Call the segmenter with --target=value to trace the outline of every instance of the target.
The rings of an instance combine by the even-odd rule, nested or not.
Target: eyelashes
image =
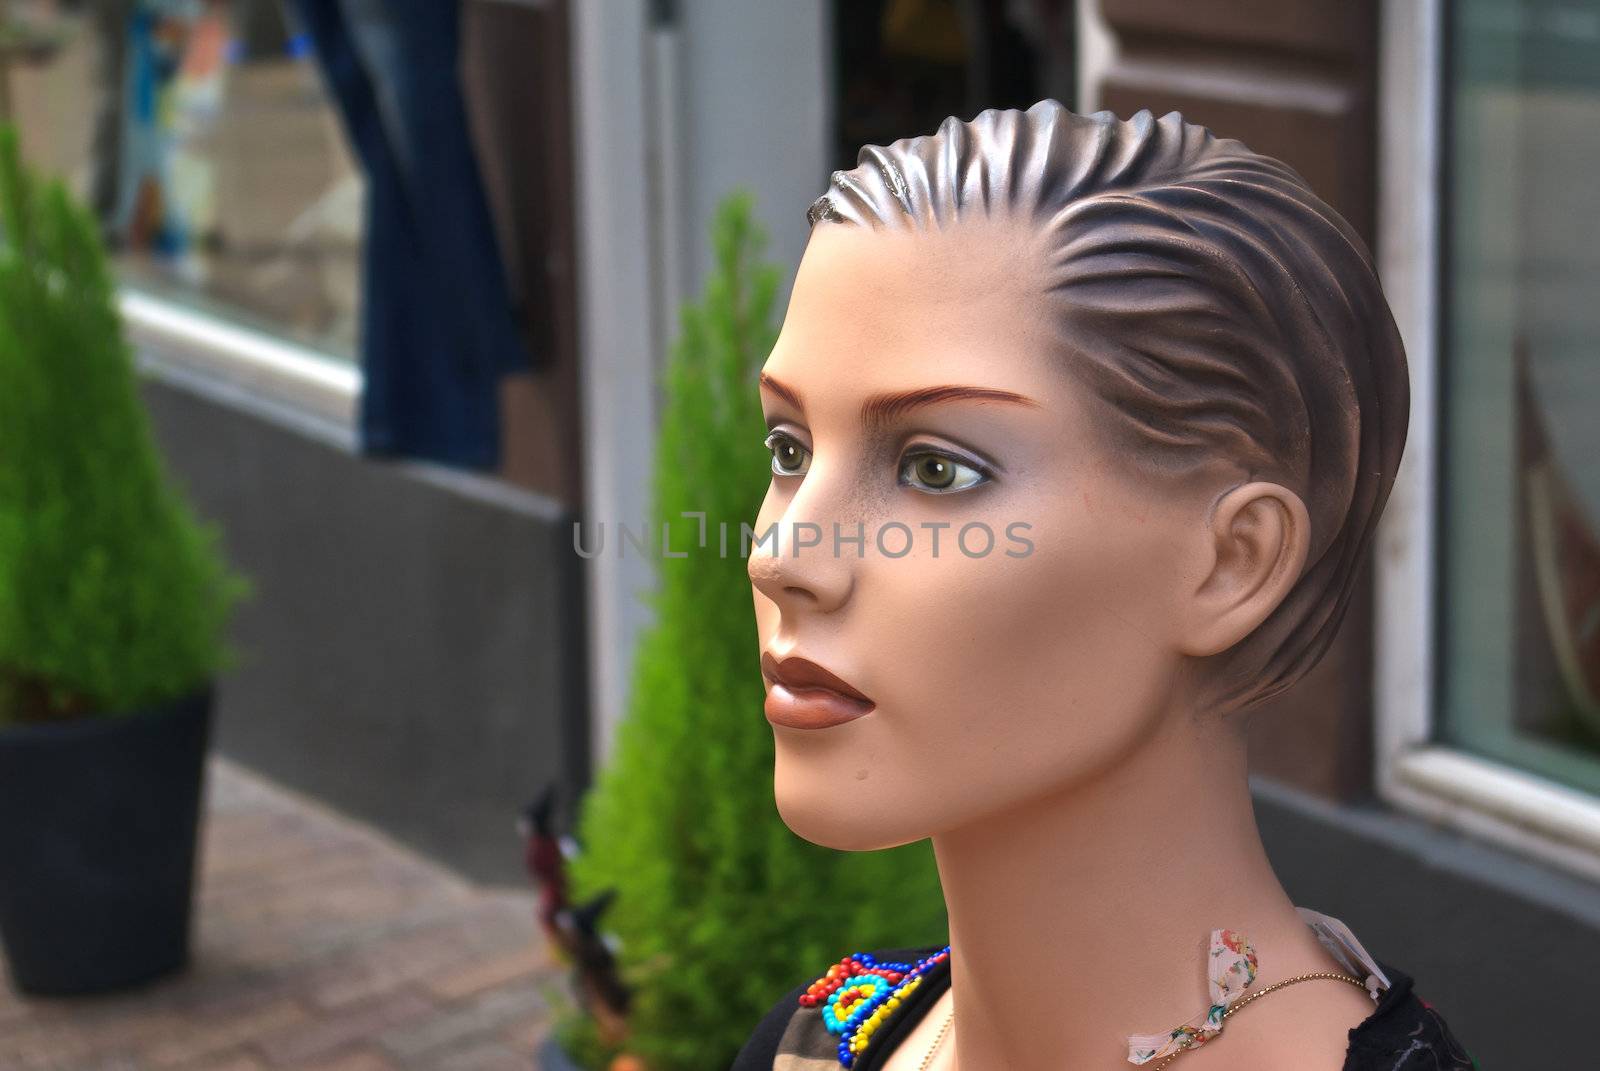
[[[990,481],[994,475],[987,465],[944,448],[936,448],[929,444],[913,444],[901,458],[897,473],[897,482],[925,494],[946,494],[960,492]],[[771,471],[775,476],[802,477],[809,471],[811,452],[792,436],[780,430],[772,430],[762,442],[771,452]]]

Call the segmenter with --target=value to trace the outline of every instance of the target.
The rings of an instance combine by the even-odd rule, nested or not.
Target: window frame
[[[1375,542],[1374,733],[1375,781],[1379,797],[1399,809],[1593,879],[1600,880],[1600,798],[1532,773],[1444,745],[1436,733],[1440,631],[1441,385],[1442,249],[1445,57],[1445,0],[1384,0],[1380,9],[1378,115],[1378,266],[1389,302],[1405,343],[1411,375],[1411,421],[1406,451]]]
[[[189,308],[178,301],[153,295],[133,286],[118,286],[117,299],[126,334],[142,373],[193,385],[196,379],[237,397],[275,408],[293,410],[325,425],[340,438],[354,437],[364,375],[357,364],[228,320],[222,316]]]

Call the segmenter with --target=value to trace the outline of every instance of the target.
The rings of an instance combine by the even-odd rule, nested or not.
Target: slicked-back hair
[[[1289,688],[1319,661],[1337,632],[1401,457],[1410,407],[1403,345],[1364,242],[1289,166],[1170,112],[1158,119],[1145,109],[1122,121],[1109,111],[1079,116],[1052,99],[1023,110],[987,109],[969,121],[948,117],[934,133],[861,148],[855,169],[833,172],[828,190],[806,211],[810,225],[941,231],[973,218],[1005,217],[1027,223],[1042,241],[1040,260],[1016,269],[1034,272],[1060,346],[1055,355],[1099,403],[1112,444],[1154,476],[1180,477],[1223,461],[1240,465],[1250,480],[1271,478],[1301,495],[1310,515],[1310,548],[1304,571],[1286,599],[1243,642],[1205,661],[1216,704],[1226,710],[1252,706]]]

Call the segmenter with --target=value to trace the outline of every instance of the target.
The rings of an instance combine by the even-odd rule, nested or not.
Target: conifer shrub
[[[682,308],[680,333],[669,359],[654,463],[655,617],[637,649],[628,712],[617,730],[611,759],[582,803],[577,832],[583,851],[570,868],[575,902],[613,886],[619,892],[602,919],[602,929],[618,939],[619,967],[634,993],[626,1049],[657,1071],[703,1071],[728,1065],[759,1019],[781,994],[854,950],[944,942],[948,925],[931,850],[926,842],[880,852],[841,853],[803,841],[782,824],[773,799],[773,733],[765,718],[751,587],[739,537],[741,521],[753,527],[771,475],[756,377],[777,336],[772,317],[780,270],[760,260],[767,239],[752,215],[752,196],[741,190],[722,202],[713,224],[714,268],[698,301]],[[605,1053],[582,1018],[569,1014],[556,1025],[566,1050],[590,1068],[604,1067]],[[673,558],[660,553],[661,525],[668,529]],[[728,554],[720,554],[719,521],[728,523]],[[699,546],[701,520],[684,511],[705,513],[706,547]]]
[[[43,181],[22,163],[14,129],[0,126],[0,724],[126,713],[186,695],[208,682],[231,658],[223,637],[226,615],[247,584],[229,570],[218,551],[216,531],[198,522],[164,473],[137,389],[131,354],[123,335],[111,272],[93,219],[58,180]]]

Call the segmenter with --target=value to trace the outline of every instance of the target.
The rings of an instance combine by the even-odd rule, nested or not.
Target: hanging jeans
[[[460,0],[295,0],[295,5],[367,178],[361,353],[364,376],[359,425],[363,449],[371,454],[419,458],[460,466],[493,468],[499,461],[498,384],[504,373],[528,369],[532,363],[520,336],[468,127],[458,71],[460,44]]]

